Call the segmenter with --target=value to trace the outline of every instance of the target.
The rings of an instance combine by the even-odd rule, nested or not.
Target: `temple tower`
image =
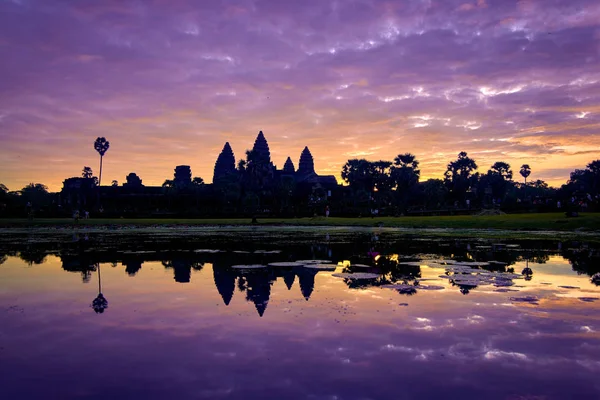
[[[312,156],[308,148],[309,147],[305,147],[301,154],[299,162],[299,167],[297,173],[302,176],[311,175],[315,174],[314,165],[314,161]]]
[[[268,144],[266,140],[262,131],[260,131],[255,141],[252,151],[255,152],[260,160],[265,161],[268,165],[270,162],[270,152]]]
[[[234,154],[229,143],[227,141],[223,148],[216,161],[214,171],[213,178],[213,182],[232,173],[235,173],[235,159]]]
[[[174,174],[174,185],[177,187],[186,187],[191,185],[191,175],[192,175],[190,166],[184,165],[179,165],[181,166],[176,166]]]
[[[284,174],[293,175],[295,172],[295,168],[293,163],[290,157],[288,157],[285,163],[283,168],[283,172]]]

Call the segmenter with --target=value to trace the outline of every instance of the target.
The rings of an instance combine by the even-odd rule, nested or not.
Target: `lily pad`
[[[333,262],[330,260],[297,260],[296,262],[304,265],[311,264],[330,264]]]
[[[259,269],[266,268],[267,266],[259,264],[253,264],[249,265],[234,265],[230,268],[237,269]]]
[[[304,264],[303,267],[306,268],[320,270],[328,270],[333,271],[336,269],[337,265],[333,264]]]
[[[473,266],[487,266],[490,264],[487,262],[474,261],[470,262],[461,262],[457,263],[460,265]]]
[[[511,297],[510,300],[514,302],[522,302],[526,303],[535,304],[537,305],[540,299],[534,296],[526,296],[524,297]]]
[[[594,302],[600,299],[596,297],[580,297],[578,298],[580,301],[587,302]]]
[[[300,267],[304,266],[304,264],[296,262],[272,262],[274,263],[269,263],[268,266],[275,267]]]
[[[332,276],[340,278],[350,279],[354,280],[367,279],[376,279],[380,276],[379,275],[371,273],[334,273],[336,274],[332,274]]]

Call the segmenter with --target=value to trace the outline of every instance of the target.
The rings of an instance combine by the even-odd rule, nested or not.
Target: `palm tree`
[[[521,166],[520,173],[524,178],[525,185],[526,187],[526,183],[527,177],[531,174],[531,170],[529,165],[527,164],[525,164]]]
[[[109,142],[103,137],[98,137],[95,142],[94,145],[95,150],[100,154],[100,166],[99,181],[98,185],[99,187],[101,183],[102,171],[102,165],[103,157],[106,152],[109,148]]]
[[[88,166],[84,166],[82,172],[82,177],[88,179],[93,177],[93,173],[92,169]]]

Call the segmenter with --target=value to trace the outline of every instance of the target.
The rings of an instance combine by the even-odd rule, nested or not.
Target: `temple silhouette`
[[[236,160],[232,147],[226,141],[214,164],[213,181],[208,185],[199,177],[194,178],[189,165],[176,165],[172,179],[166,179],[162,186],[147,186],[142,183],[142,179],[133,172],[127,175],[124,184],[98,187],[94,177],[73,177],[64,180],[59,202],[65,213],[75,210],[93,210],[96,217],[100,211],[106,216],[127,216],[172,215],[191,216],[196,215],[275,214],[304,215],[323,214],[325,207],[333,197],[339,197],[344,190],[333,175],[318,175],[315,169],[313,156],[307,146],[300,152],[297,170],[291,157],[287,157],[282,169],[278,169],[271,159],[271,152],[265,135],[260,130],[251,149],[246,151],[246,157]]]
[[[261,130],[258,134],[251,152],[256,159],[267,166],[267,174],[273,180],[278,180],[284,177],[292,177],[296,183],[305,183],[319,185],[330,188],[337,186],[337,181],[334,175],[318,175],[315,171],[314,164],[314,160],[308,146],[304,147],[299,158],[298,170],[295,169],[292,159],[288,156],[284,164],[283,169],[278,170],[271,160],[269,145],[262,131]],[[229,176],[241,172],[236,167],[236,163],[234,154],[229,142],[226,142],[216,161],[213,176],[213,183]]]

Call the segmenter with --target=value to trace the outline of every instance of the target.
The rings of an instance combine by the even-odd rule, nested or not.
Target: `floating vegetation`
[[[510,280],[498,279],[494,282],[494,286],[497,287],[509,287],[515,285],[513,284],[515,283]]]
[[[314,264],[310,263],[312,264],[304,264],[303,267],[306,268],[320,270],[329,271],[333,271],[336,269],[337,265],[333,264]]]
[[[409,305],[408,303],[399,303],[399,306],[401,306],[405,307]]]
[[[596,285],[600,285],[600,273],[595,273],[591,278],[591,282],[595,284]]]
[[[332,274],[332,276],[340,278],[356,280],[363,279],[376,279],[380,276],[378,274],[368,273],[334,273],[336,274]]]
[[[497,289],[493,291],[496,292],[503,293],[510,292],[517,292],[520,290],[514,289],[500,288],[502,289]]]
[[[430,285],[419,285],[416,287],[420,290],[441,290],[446,289],[442,286]]]
[[[415,294],[420,287],[414,285],[402,284],[391,284],[389,285],[385,285],[381,286],[384,288],[391,289],[398,291],[401,294]]]
[[[596,297],[579,297],[578,300],[585,302],[594,302],[600,299]]]
[[[580,287],[570,286],[566,285],[557,286],[560,288],[567,289],[580,289]]]
[[[333,262],[330,260],[297,260],[296,263],[299,263],[304,265],[311,264],[330,264]]]
[[[457,263],[461,265],[472,266],[488,266],[489,264],[489,262],[483,262],[473,261],[471,262],[459,262]]]
[[[535,296],[527,296],[523,297],[510,297],[510,300],[514,302],[520,302],[533,304],[538,305],[539,303],[539,298]]]
[[[468,286],[475,287],[483,285],[488,285],[492,283],[488,281],[483,279],[479,279],[476,277],[465,275],[464,277],[460,276],[451,278],[451,282],[457,285],[462,286]]]
[[[446,269],[448,272],[459,273],[466,273],[466,274],[478,272],[482,270],[472,268],[468,266],[456,265],[454,265]]]
[[[267,266],[266,265],[258,264],[252,264],[250,265],[234,265],[230,268],[237,269],[260,269],[267,268]]]
[[[275,267],[302,267],[305,265],[304,264],[296,262],[272,262],[274,263],[269,263],[268,266]]]
[[[457,262],[457,261],[449,259],[438,259],[434,260],[431,260],[432,263],[435,264],[443,266],[447,265],[456,264]]]

